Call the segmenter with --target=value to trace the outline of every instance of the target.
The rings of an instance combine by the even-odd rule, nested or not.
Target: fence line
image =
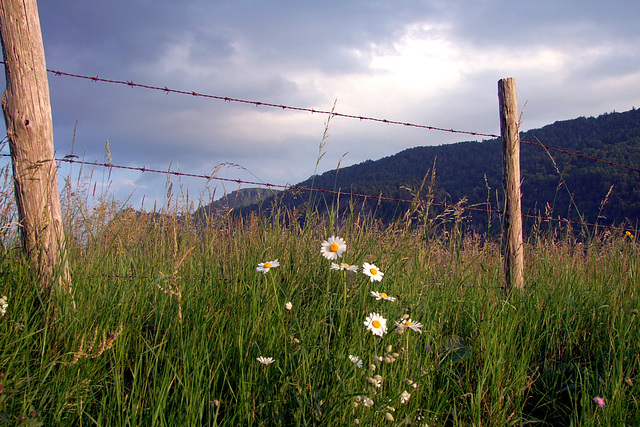
[[[111,274],[107,273],[99,274],[91,274],[81,275],[72,273],[72,277],[80,277],[86,279],[102,278],[111,279],[126,279],[131,281],[136,280],[148,280],[157,279],[157,276],[150,276],[148,275],[144,276],[121,274]],[[447,287],[456,288],[494,289],[498,290],[503,289],[502,286],[495,285],[493,286],[487,285],[465,284],[467,283],[453,284],[448,284],[436,282],[431,283],[420,283],[424,287],[438,287],[443,288]],[[188,276],[180,276],[176,278],[184,281],[187,280],[191,281],[208,280],[215,278],[216,281],[231,282],[232,279],[207,275],[205,276],[194,277]],[[164,276],[167,278],[172,278],[172,276]]]
[[[430,130],[477,136],[483,136],[493,138],[498,137],[498,135],[471,131],[459,130],[392,120],[349,114],[339,113],[325,110],[321,110],[310,108],[290,106],[259,101],[254,101],[224,96],[206,94],[193,91],[189,91],[179,90],[145,84],[139,84],[132,81],[126,81],[102,78],[70,73],[54,70],[47,69],[47,71],[57,76],[64,76],[90,80],[96,82],[102,82],[160,91],[167,93],[172,93],[232,102],[248,104],[301,112],[315,113],[364,121],[370,121]]]
[[[285,110],[315,113],[364,121],[369,121],[424,129],[459,134],[463,134],[493,138],[500,138],[500,135],[495,134],[444,128],[440,127],[398,121],[336,112],[302,107],[289,106],[267,102],[246,100],[237,98],[215,95],[206,94],[193,91],[187,91],[167,88],[167,86],[162,87],[145,84],[134,83],[133,81],[127,81],[101,78],[97,76],[89,76],[71,73],[55,70],[47,69],[47,71],[57,76],[64,76],[88,80],[96,82],[101,82],[160,91],[167,93],[172,93],[225,101],[269,107]],[[569,151],[542,144],[541,142],[534,142],[521,140],[522,143],[545,148],[550,151],[554,151],[573,156],[607,164],[613,166],[620,167],[640,172],[640,168],[618,163],[595,157]],[[0,61],[0,64],[4,65],[4,61]]]
[[[634,170],[640,172],[640,168],[634,167],[627,165],[621,164],[606,160],[594,157],[557,148],[542,144],[541,142],[531,142],[522,140],[519,142],[539,147],[545,148],[546,150],[559,152],[565,154],[575,157],[584,158],[590,160],[607,164],[613,166],[625,168],[630,170]]]
[[[301,107],[297,107],[258,101],[253,101],[223,96],[213,95],[190,91],[179,90],[128,81],[117,80],[64,72],[56,70],[46,69],[56,76],[64,76],[100,82],[123,85],[146,89],[218,100],[276,108],[284,110],[298,111],[322,114],[331,116],[419,128],[430,130],[495,138],[500,138],[500,135],[471,131],[449,129],[433,126],[369,117]],[[381,201],[387,201],[399,203],[417,203],[415,201],[379,195],[373,195],[312,188],[296,185],[283,185],[236,179],[223,178],[215,176],[154,169],[117,165],[110,163],[105,163],[74,160],[78,156],[70,155],[60,159],[52,159],[59,162],[76,163],[92,166],[135,171],[157,173],[176,176],[213,180],[295,191],[313,191]],[[640,168],[630,166],[542,144],[541,142],[533,142],[522,140],[520,142],[553,151],[610,165],[640,172]],[[625,227],[605,226],[591,223],[587,223],[561,218],[543,217],[534,215],[522,214],[522,218],[530,218],[545,221],[563,222],[569,224],[604,227],[624,231],[628,231]],[[431,205],[447,208],[454,207],[461,209],[498,215],[499,211],[471,206],[448,205],[431,201]],[[0,154],[0,158],[11,156],[7,154]],[[416,201],[421,204],[427,204],[423,201]],[[5,61],[0,61],[3,66]]]
[[[377,195],[314,188],[298,185],[285,185],[225,178],[209,175],[188,173],[176,171],[155,169],[143,167],[127,166],[101,162],[78,160],[73,156],[64,156],[66,157],[53,159],[54,161],[115,169],[163,174],[172,176],[213,180],[271,188],[278,188],[284,191],[304,191],[341,196],[348,196],[354,198],[370,199],[379,202],[385,201],[389,202],[425,205],[430,204],[444,209],[451,208],[495,215],[500,215],[500,209],[482,208],[475,206],[463,206],[455,204],[440,203],[432,200],[428,202],[421,200],[413,200]],[[520,215],[524,218],[548,222],[556,222],[580,226],[597,227],[621,231],[635,232],[635,230],[619,226],[584,222],[558,217],[557,218],[538,215],[532,215],[523,213]],[[0,158],[11,156],[8,154],[0,154]]]

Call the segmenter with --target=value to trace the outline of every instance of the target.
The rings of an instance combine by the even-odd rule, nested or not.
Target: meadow
[[[640,371],[639,252],[633,234],[594,232],[588,240],[576,238],[572,230],[551,229],[529,236],[526,244],[525,291],[505,293],[499,246],[494,240],[464,230],[461,220],[433,228],[400,222],[385,226],[353,213],[341,217],[274,211],[269,217],[220,215],[201,223],[178,209],[164,208],[162,215],[140,214],[104,202],[99,209],[66,206],[65,217],[76,310],[63,292],[43,302],[21,252],[6,245],[0,257],[6,313],[0,319],[0,425],[80,425],[147,426],[164,425],[273,426],[412,425],[416,426],[591,425],[632,425],[640,422]]]

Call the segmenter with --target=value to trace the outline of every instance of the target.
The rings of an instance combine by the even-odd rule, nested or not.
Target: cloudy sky
[[[527,102],[522,125],[523,131],[566,119],[640,107],[640,1],[572,0],[507,1],[497,0],[336,0],[321,1],[173,0],[39,1],[39,10],[48,69],[255,101],[328,111],[336,101],[336,112],[499,135],[497,80],[507,77],[515,77],[520,108]],[[219,177],[278,184],[295,184],[313,174],[327,116],[172,94],[49,74],[57,157],[73,153],[88,160],[104,161],[107,139],[114,164],[210,175],[221,164],[234,164],[216,170]],[[365,161],[392,155],[406,148],[478,139],[470,136],[334,117],[318,172]],[[97,167],[92,178],[99,186],[109,184],[109,193],[137,208],[165,200],[167,191],[165,175],[113,170],[110,177]],[[180,186],[192,199],[206,202],[213,190],[218,197],[239,187],[235,184],[197,179],[174,180],[174,191]]]

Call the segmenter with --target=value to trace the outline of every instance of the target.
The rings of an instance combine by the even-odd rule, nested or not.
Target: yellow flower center
[[[269,262],[265,263],[264,264],[264,268],[270,268],[272,264]]]
[[[381,327],[381,325],[380,321],[376,320],[375,319],[372,323],[372,326],[377,329]]]
[[[408,322],[407,320],[405,324],[408,326],[411,326],[412,324],[412,323],[409,319]]]
[[[378,274],[378,273],[377,269],[373,268],[371,268],[370,271],[371,274],[374,275],[374,276]]]
[[[331,243],[330,247],[329,245],[329,250],[332,252],[337,252],[339,248],[338,244],[334,243]]]

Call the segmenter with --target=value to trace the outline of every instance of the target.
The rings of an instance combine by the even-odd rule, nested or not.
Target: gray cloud
[[[322,2],[195,1],[179,2],[164,0],[91,2],[72,0],[61,2],[40,2],[39,7],[48,67],[63,71],[257,101],[328,110],[336,99],[339,112],[487,133],[498,133],[496,81],[504,77],[516,77],[521,108],[527,100],[524,129],[574,117],[628,109],[638,104],[640,59],[637,18],[640,6],[636,1],[548,0],[538,2],[474,1],[332,1]],[[231,103],[50,75],[56,149],[60,156],[71,152],[76,121],[74,153],[101,160],[108,139],[114,163],[163,169],[177,165],[185,172],[208,175],[221,162],[242,166],[221,168],[219,176],[281,184],[298,182],[312,174],[326,116]],[[439,144],[474,139],[468,136],[335,118],[320,170],[333,169],[342,158],[342,166],[390,155],[411,146]],[[133,203],[164,198],[166,177],[145,173],[113,171],[111,189],[118,198],[128,198]],[[233,184],[184,178],[194,197],[216,190],[216,195],[236,189]]]

